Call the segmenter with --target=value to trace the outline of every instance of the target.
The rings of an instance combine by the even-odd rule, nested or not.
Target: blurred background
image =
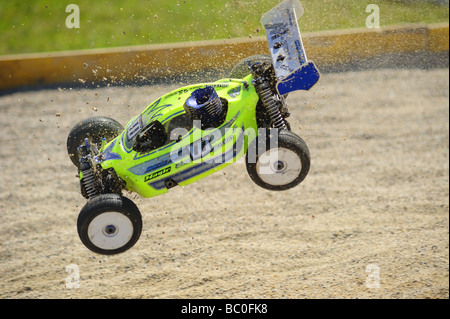
[[[262,15],[281,1],[278,0],[155,0],[140,1],[136,0],[121,1],[61,0],[18,1],[0,0],[0,55],[100,48],[219,39],[253,37],[265,34],[259,22]],[[300,21],[300,29],[305,32],[365,27],[366,19],[369,14],[365,11],[368,4],[377,4],[380,9],[380,27],[402,24],[448,22],[449,18],[448,0],[338,0],[301,0],[306,13]],[[66,18],[71,14],[65,10],[68,4],[77,4],[80,10],[80,28],[66,28]]]

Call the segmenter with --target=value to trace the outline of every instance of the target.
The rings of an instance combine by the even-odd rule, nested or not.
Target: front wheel
[[[81,144],[84,144],[84,139],[87,138],[91,139],[91,142],[101,146],[102,138],[106,138],[107,143],[108,142],[120,134],[124,129],[120,123],[111,118],[103,116],[98,116],[96,117],[91,117],[81,121],[72,128],[67,139],[67,148],[69,157],[76,167],[79,165],[79,157],[77,149]]]
[[[131,248],[136,243],[140,236],[142,229],[142,219],[140,211],[132,201],[125,197],[115,194],[103,194],[88,200],[80,212],[77,222],[78,233],[81,240],[87,248],[96,253],[108,255],[121,253]]]
[[[310,165],[310,155],[309,150],[305,142],[297,135],[290,131],[272,129],[265,140],[264,150],[255,156],[251,156],[247,151],[246,160],[246,165],[247,171],[252,180],[258,185],[263,188],[276,191],[285,190],[295,187],[304,180],[309,171]],[[261,149],[257,138],[255,142],[255,146],[248,150],[257,153],[257,148]]]

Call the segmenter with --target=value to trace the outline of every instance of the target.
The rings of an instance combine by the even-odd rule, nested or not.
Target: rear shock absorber
[[[257,89],[262,102],[265,107],[266,111],[272,122],[274,127],[280,129],[287,130],[288,126],[285,120],[280,111],[279,104],[274,98],[273,93],[268,83],[263,80],[259,80],[256,84]]]

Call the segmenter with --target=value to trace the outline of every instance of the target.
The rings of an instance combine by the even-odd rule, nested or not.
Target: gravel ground
[[[289,98],[292,129],[304,138],[311,150],[312,164],[309,175],[301,185],[286,192],[272,192],[261,189],[249,179],[244,164],[237,163],[190,186],[171,189],[168,194],[146,200],[130,194],[143,213],[144,228],[140,240],[131,250],[117,256],[103,256],[92,253],[81,244],[76,231],[76,218],[85,201],[80,194],[75,170],[66,153],[66,135],[77,121],[93,115],[106,115],[125,123],[159,96],[175,88],[173,84],[137,87],[108,87],[93,89],[53,89],[14,93],[0,97],[0,175],[0,298],[379,298],[449,298],[449,69],[429,70],[401,69],[324,74],[318,86],[312,92],[293,92]],[[73,287],[67,268],[77,264],[80,273],[79,287]]]

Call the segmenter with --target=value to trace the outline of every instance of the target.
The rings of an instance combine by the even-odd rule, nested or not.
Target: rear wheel
[[[89,138],[91,143],[94,143],[100,145],[103,137],[108,142],[120,134],[124,129],[120,123],[111,118],[102,116],[92,117],[81,121],[74,126],[70,132],[67,139],[67,148],[69,157],[76,167],[79,165],[79,157],[77,149],[81,144],[84,144],[84,139]]]
[[[290,189],[301,183],[305,178],[309,171],[310,165],[310,156],[308,148],[305,142],[297,135],[291,131],[271,129],[266,139],[265,144],[262,145],[263,150],[258,154],[258,137],[255,141],[255,143],[248,151],[246,157],[246,166],[248,174],[255,183],[265,189],[277,191]],[[252,157],[250,152],[255,152],[256,155]],[[270,143],[273,137],[274,142]],[[273,136],[278,133],[278,136]]]
[[[253,55],[245,58],[238,62],[233,68],[230,73],[229,77],[232,78],[241,79],[252,73],[251,72],[249,68],[247,61],[251,64],[258,63],[263,63],[263,62],[271,64],[272,62],[270,55],[259,54],[257,55]]]
[[[77,222],[77,227],[79,236],[84,245],[93,252],[106,255],[117,254],[124,252],[134,246],[140,236],[142,229],[142,219],[140,211],[134,203],[128,198],[115,194],[104,194],[90,199],[81,210]]]

